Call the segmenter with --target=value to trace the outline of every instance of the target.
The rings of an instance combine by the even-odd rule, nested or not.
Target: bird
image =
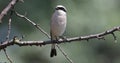
[[[52,16],[50,24],[50,30],[51,42],[52,40],[56,40],[60,39],[60,35],[61,37],[65,31],[67,22],[67,13],[65,12],[67,12],[66,8],[62,5],[57,5],[55,8],[55,10]],[[52,57],[57,56],[57,52],[55,46],[57,44],[52,44],[51,47],[50,57]]]

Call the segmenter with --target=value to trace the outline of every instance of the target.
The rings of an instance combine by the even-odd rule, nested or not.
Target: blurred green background
[[[41,26],[45,31],[49,33],[50,27],[49,29],[50,25],[51,16],[54,11],[55,6],[59,4],[63,5],[67,8],[67,12],[68,22],[66,31],[64,34],[64,36],[69,37],[82,36],[86,35],[99,33],[112,28],[120,25],[120,0],[33,0],[24,0],[24,3],[19,2],[15,7],[15,10],[19,12],[20,14],[24,14],[27,13],[27,17],[33,21]],[[88,42],[86,41],[80,41],[69,43],[64,43],[59,45],[62,47],[62,48],[73,61],[75,63],[120,63],[120,33],[118,32],[116,32],[117,39],[117,43],[115,43],[113,38],[112,35],[108,35],[104,38],[107,40],[103,40],[93,39]],[[10,57],[13,61],[13,63],[69,63],[62,54],[59,50],[57,50],[58,54],[56,57],[52,58],[49,57],[50,51],[50,45],[46,45],[41,47],[37,46],[28,46],[20,47],[16,45],[12,46],[10,46],[7,48],[7,52]],[[20,36],[25,35],[25,38],[22,40],[49,40],[46,36],[29,23],[23,19],[13,15],[12,18],[12,27],[11,31],[10,38],[13,38],[13,36],[17,36],[22,37]],[[8,13],[8,15],[4,17],[3,22],[4,23],[0,24],[0,42],[4,41],[6,39],[8,22],[8,18],[10,13]],[[0,12],[2,11],[9,2],[11,0],[0,0]],[[6,57],[3,51],[0,51],[0,62],[9,62],[6,58]]]

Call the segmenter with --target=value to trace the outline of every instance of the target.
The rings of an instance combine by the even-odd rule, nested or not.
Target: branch
[[[39,25],[32,21],[24,15],[22,15],[15,11],[15,14],[20,17],[23,18],[29,22],[34,26],[40,31],[45,34],[48,38],[50,38],[49,34],[46,34],[48,33],[44,31]]]
[[[6,38],[6,41],[4,42],[8,43],[9,41],[10,34],[11,30],[11,23],[12,19],[11,18],[13,13],[12,9],[10,15],[8,22],[8,30]],[[8,55],[6,51],[6,49],[3,49],[4,52],[7,58],[10,62],[11,63],[13,63],[9,56]]]
[[[8,43],[9,41],[10,34],[11,30],[11,18],[13,13],[12,9],[10,15],[8,22],[8,29],[6,39],[6,41],[4,42]],[[6,51],[6,49],[3,49],[4,52],[7,58],[10,62],[11,63],[12,63],[12,61],[8,55]]]
[[[97,38],[98,39],[103,39],[103,37],[110,34],[114,34],[115,31],[119,31],[120,30],[120,26],[116,27],[115,27],[111,29],[101,33],[91,35],[85,36],[76,37],[70,38],[66,38],[66,40],[63,40],[61,39],[57,41],[57,40],[50,41],[52,40],[42,41],[20,41],[20,39],[19,39],[16,37],[15,37],[7,43],[6,42],[2,42],[2,44],[0,44],[0,50],[6,48],[8,46],[15,45],[15,44],[19,46],[30,46],[34,45],[39,46],[50,44],[57,43],[57,44],[70,42],[79,41],[93,39]]]
[[[0,14],[0,23],[1,23],[4,16],[7,15],[7,14],[15,5],[18,1],[18,0],[11,0],[11,2],[4,8]],[[20,0],[21,1],[23,0]]]
[[[61,48],[57,43],[56,45],[61,52],[69,62],[69,63],[73,63],[73,62],[68,56]]]
[[[7,58],[10,62],[11,63],[13,63],[9,56],[8,55],[6,51],[6,49],[3,49],[4,52]]]
[[[10,18],[12,18],[13,10],[11,10],[10,16],[8,22],[8,30],[6,38],[6,41],[9,41],[9,38],[11,30],[11,23],[12,19]]]

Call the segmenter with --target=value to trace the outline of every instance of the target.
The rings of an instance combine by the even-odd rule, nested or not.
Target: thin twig
[[[11,0],[11,2],[4,8],[0,14],[0,24],[2,22],[2,18],[6,15],[8,14],[6,13],[8,13],[11,8],[12,10],[12,6],[13,8],[14,6],[17,2],[19,0]]]
[[[7,54],[6,49],[3,49],[4,52],[7,58],[10,62],[10,63],[14,63],[12,61],[12,59],[10,59],[10,58]]]
[[[16,15],[22,18],[23,18],[29,22],[34,26],[40,31],[45,34],[48,38],[50,38],[49,34],[46,33],[39,25],[32,21],[28,18],[26,16],[22,15],[15,11]]]
[[[6,38],[6,42],[7,40],[9,43],[9,39],[11,30],[11,20],[13,12],[12,9],[10,15],[8,22],[8,30]]]
[[[11,18],[13,13],[12,9],[10,15],[8,22],[8,29],[6,39],[6,41],[4,42],[9,43],[9,39],[11,30]],[[9,56],[7,54],[6,49],[3,49],[5,54],[7,58],[10,62],[11,63],[13,63]],[[13,7],[12,6],[12,8],[13,8]]]
[[[7,41],[9,41],[9,39],[11,28],[11,18],[9,18],[9,19],[8,23],[9,21],[8,26],[8,30],[6,38]]]
[[[115,34],[113,33],[112,33],[114,40],[115,43],[117,43],[117,38]]]
[[[61,52],[69,62],[70,63],[74,63],[68,56],[61,48],[57,43],[56,45]]]

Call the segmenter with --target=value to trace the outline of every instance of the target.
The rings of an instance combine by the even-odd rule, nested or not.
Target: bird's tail
[[[51,47],[50,57],[53,57],[57,55],[57,52],[55,48],[55,44],[52,44]]]

